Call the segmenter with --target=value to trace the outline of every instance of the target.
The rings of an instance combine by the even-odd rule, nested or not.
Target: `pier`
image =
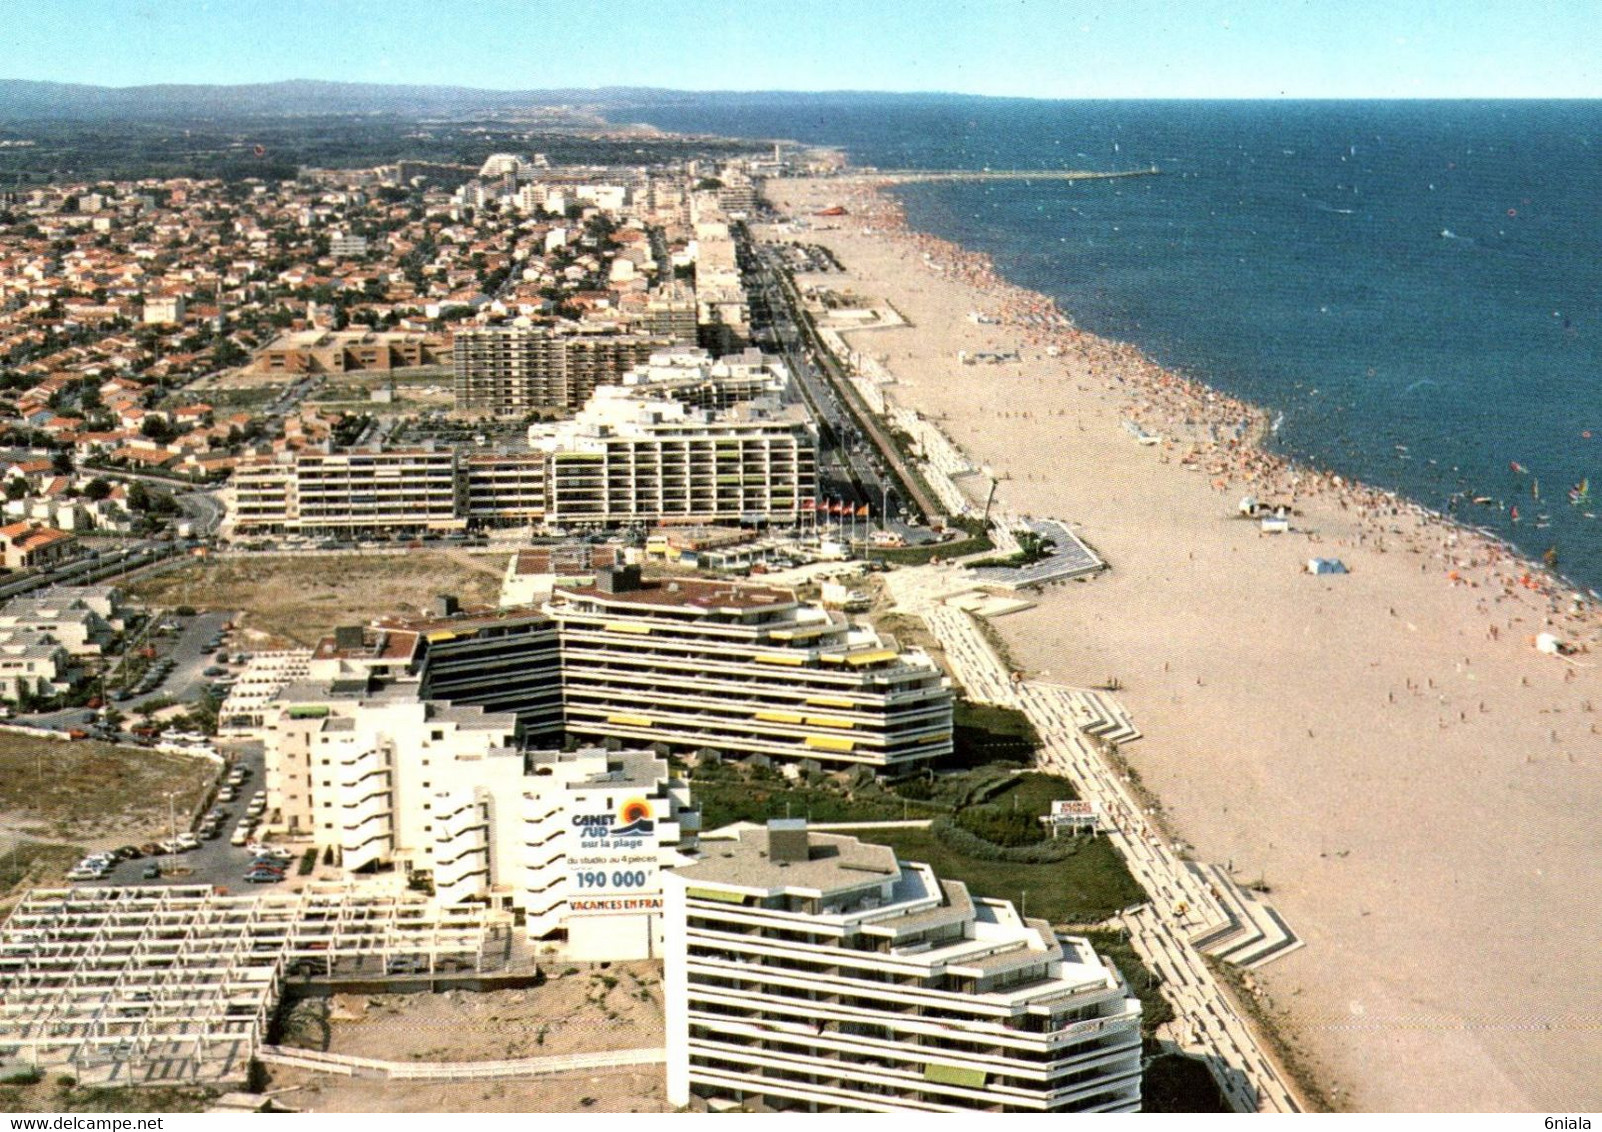
[[[1124,179],[1160,175],[1161,171],[1157,165],[1148,168],[1105,172],[1077,170],[973,170],[861,169],[836,179],[876,184],[891,183],[897,184],[930,181],[1071,181]]]

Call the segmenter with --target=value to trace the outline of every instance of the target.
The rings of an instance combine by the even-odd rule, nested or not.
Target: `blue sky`
[[[1602,97],[1602,3],[1597,0],[1316,0],[826,0],[563,0],[17,0],[5,0],[0,30],[0,77],[109,84],[258,82],[292,78],[461,85],[505,89],[626,85],[698,90],[934,90],[1049,98],[1249,97]]]

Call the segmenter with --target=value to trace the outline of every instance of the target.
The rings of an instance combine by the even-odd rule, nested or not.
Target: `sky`
[[[291,78],[525,89],[649,86],[688,90],[836,90],[937,91],[1040,98],[1211,98],[1602,97],[1602,2],[1595,0],[1048,0],[231,0],[5,0],[0,30],[0,78],[80,82],[101,85],[268,82]]]

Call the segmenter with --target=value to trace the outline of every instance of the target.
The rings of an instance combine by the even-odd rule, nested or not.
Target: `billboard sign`
[[[654,801],[641,795],[626,798],[615,812],[578,812],[571,817],[572,831],[576,839],[567,855],[569,870],[569,907],[571,911],[598,914],[660,910],[661,892],[658,837]]]

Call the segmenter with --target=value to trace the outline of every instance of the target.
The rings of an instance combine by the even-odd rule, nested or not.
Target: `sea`
[[[1533,559],[1548,555],[1575,585],[1602,593],[1602,101],[1079,102],[841,94],[818,96],[688,96],[630,107],[619,116],[670,130],[840,146],[854,165],[884,168],[1159,170],[1159,176],[1096,182],[924,182],[896,188],[911,226],[988,255],[1009,281],[1051,296],[1079,326],[1136,345],[1164,365],[1264,407],[1277,425],[1269,444],[1291,459],[1396,492],[1510,541]]]

